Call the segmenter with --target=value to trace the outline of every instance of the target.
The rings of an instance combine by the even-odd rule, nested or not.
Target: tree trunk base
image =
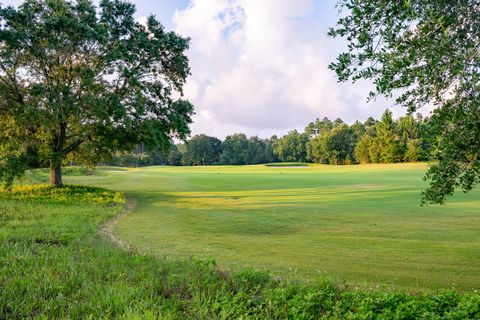
[[[57,162],[52,160],[50,163],[50,184],[54,186],[59,187],[63,186],[62,177],[62,173],[61,162]]]

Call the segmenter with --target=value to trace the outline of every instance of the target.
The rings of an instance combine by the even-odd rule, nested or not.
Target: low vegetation
[[[480,317],[480,294],[462,294],[451,291],[417,294],[397,292],[361,291],[320,279],[309,285],[275,279],[265,273],[249,270],[231,273],[223,269],[210,260],[185,259],[176,261],[125,252],[115,247],[98,231],[102,223],[122,211],[124,199],[116,193],[99,188],[71,186],[60,188],[53,194],[44,186],[25,186],[15,189],[13,194],[2,192],[0,198],[0,316],[7,319],[40,318],[181,319],[187,318],[204,319],[242,318],[247,319],[333,319],[337,318],[364,319],[382,318],[387,319],[472,319]]]
[[[29,185],[17,186],[9,190],[4,190],[2,194],[2,199],[17,200],[44,201],[52,200],[59,201],[76,203],[81,202],[110,204],[123,203],[124,201],[123,197],[120,193],[110,191],[95,187],[66,185],[59,188],[48,184],[36,184],[34,185]]]

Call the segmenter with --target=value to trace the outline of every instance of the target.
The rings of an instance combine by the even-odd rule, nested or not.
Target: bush
[[[95,174],[95,170],[94,169],[77,166],[67,166],[62,168],[62,174],[66,176],[90,176]]]

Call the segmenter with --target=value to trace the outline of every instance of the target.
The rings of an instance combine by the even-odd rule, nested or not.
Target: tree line
[[[391,111],[386,110],[379,121],[371,117],[364,122],[357,121],[351,125],[338,118],[333,121],[327,118],[318,119],[308,124],[302,132],[294,130],[280,137],[274,136],[264,139],[256,136],[248,137],[244,133],[239,133],[227,136],[223,141],[215,137],[202,134],[194,136],[185,143],[173,144],[168,151],[160,152],[145,151],[143,146],[139,146],[133,154],[117,154],[108,164],[131,166],[160,165],[187,166],[210,165],[245,165],[278,162],[302,162],[339,165],[344,165],[360,163],[389,163],[427,161],[431,159],[432,140],[429,131],[430,118],[423,118],[421,114],[413,115],[407,115],[398,119],[394,119]]]

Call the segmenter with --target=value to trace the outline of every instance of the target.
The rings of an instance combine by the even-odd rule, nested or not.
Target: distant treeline
[[[396,120],[392,116],[391,111],[386,110],[380,120],[376,120],[371,117],[362,123],[358,121],[351,125],[346,124],[340,118],[332,121],[327,118],[319,119],[307,125],[303,132],[294,130],[281,137],[274,136],[264,139],[254,136],[249,138],[244,134],[240,133],[227,136],[224,141],[214,137],[202,134],[192,137],[188,142],[171,146],[167,152],[154,152],[143,150],[142,146],[138,147],[133,154],[119,154],[106,164],[126,166],[165,165],[212,165],[216,164],[237,165],[256,164],[278,162],[304,162],[328,164],[385,163],[427,161],[431,159],[431,150],[432,140],[429,134],[429,119],[419,115],[407,115]]]

